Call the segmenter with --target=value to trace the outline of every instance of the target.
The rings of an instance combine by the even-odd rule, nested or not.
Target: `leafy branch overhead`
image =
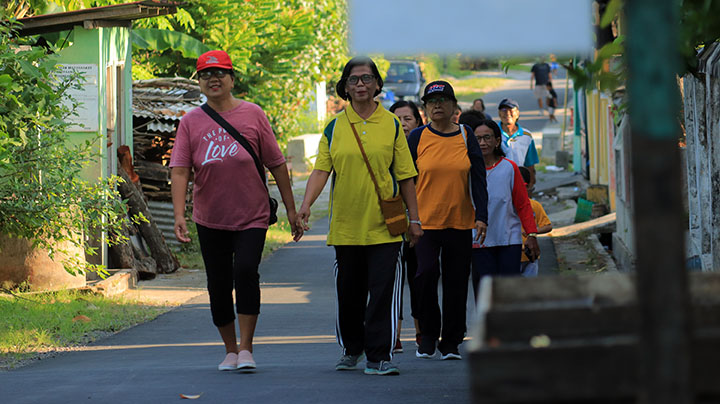
[[[189,0],[181,3],[176,14],[137,20],[133,23],[133,77],[138,80],[159,77],[191,77],[195,74],[195,58],[208,49],[224,49],[231,55],[236,72],[236,93],[261,106],[266,112],[280,143],[285,144],[288,139],[300,133],[309,102],[314,94],[316,83],[338,77],[347,56],[346,33],[346,0]],[[29,13],[40,14],[123,3],[127,0],[55,0],[51,2],[32,0],[10,0],[14,3],[30,1]],[[65,37],[58,34],[53,42],[60,45]]]
[[[626,63],[624,57],[623,12],[625,0],[610,0],[601,2],[604,6],[604,12],[595,23],[601,30],[608,29],[612,26],[614,34],[613,40],[600,46],[592,59],[582,62],[580,66],[565,65],[576,87],[589,88],[597,88],[603,91],[612,92],[625,83],[626,75]],[[720,39],[720,1],[708,0],[681,0],[680,4],[678,41],[676,45],[682,58],[681,70],[677,72],[681,77],[687,74],[698,74],[698,61],[697,54],[702,48]]]

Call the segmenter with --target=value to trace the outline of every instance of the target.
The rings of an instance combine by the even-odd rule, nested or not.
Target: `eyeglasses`
[[[447,101],[451,101],[451,99],[446,97],[433,97],[435,98],[431,98],[425,101],[425,104],[430,105],[440,104],[445,102]]]
[[[214,76],[220,79],[224,78],[226,75],[230,74],[230,71],[222,69],[206,69],[208,70],[203,70],[199,72],[198,71],[198,76],[200,79],[207,80]]]
[[[375,78],[375,76],[370,74],[364,74],[360,76],[358,76],[354,75],[347,78],[347,83],[351,85],[356,85],[360,80],[365,84],[371,84]]]
[[[483,141],[488,142],[492,139],[494,138],[494,136],[490,134],[485,134],[487,135],[480,136],[476,136],[476,137],[478,141],[479,142]]]

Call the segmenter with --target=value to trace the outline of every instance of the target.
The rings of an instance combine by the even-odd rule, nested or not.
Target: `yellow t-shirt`
[[[411,178],[417,175],[409,149],[398,118],[378,104],[377,110],[367,119],[362,118],[349,106],[330,121],[325,129],[319,145],[319,149],[314,169],[331,172],[331,196],[329,208],[330,226],[327,245],[371,245],[402,241],[402,236],[391,236],[386,226],[380,207],[377,194],[353,132],[349,123],[354,124],[378,183],[383,199],[388,199],[399,194],[399,181]]]
[[[550,225],[551,222],[540,202],[530,199],[530,201],[534,215],[536,225],[538,229],[543,226]],[[524,247],[521,257],[521,262],[525,262],[529,261],[529,259],[524,252]],[[523,236],[523,248],[525,244],[526,236]]]

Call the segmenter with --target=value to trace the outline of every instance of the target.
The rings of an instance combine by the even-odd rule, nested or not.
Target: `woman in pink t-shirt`
[[[270,216],[267,189],[252,156],[233,136],[201,108],[196,108],[183,117],[178,128],[170,164],[172,168],[172,193],[175,221],[175,235],[180,242],[190,242],[185,215],[185,198],[190,177],[194,172],[193,209],[193,220],[196,224],[202,254],[206,269],[213,322],[218,329],[226,349],[226,357],[218,366],[218,370],[255,369],[256,365],[252,355],[252,343],[260,305],[260,294],[258,270]],[[300,239],[304,230],[295,224],[296,211],[285,160],[280,150],[267,118],[260,107],[252,103],[235,98],[231,93],[235,81],[231,61],[226,52],[217,50],[202,54],[196,63],[201,91],[207,98],[207,104],[245,138],[263,166],[268,167],[275,178],[285,206],[295,241]],[[236,309],[241,339],[239,347],[236,338],[232,291],[236,292]]]

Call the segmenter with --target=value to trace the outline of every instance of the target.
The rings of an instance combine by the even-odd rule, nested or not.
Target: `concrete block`
[[[318,152],[318,147],[322,134],[304,134],[291,139],[288,143],[287,152],[287,156],[294,172],[306,172],[311,171]]]
[[[557,151],[561,150],[560,139],[560,128],[551,126],[545,128],[542,134],[542,158],[554,158]]]
[[[105,279],[90,285],[91,289],[108,297],[119,295],[129,289],[135,288],[137,284],[138,274],[135,269],[121,269],[119,270],[111,270],[111,276]]]

